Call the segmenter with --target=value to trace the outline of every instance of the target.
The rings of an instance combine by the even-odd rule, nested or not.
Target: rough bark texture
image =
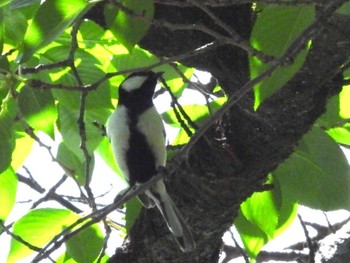
[[[275,94],[267,99],[255,113],[252,109],[252,97],[249,93],[206,133],[205,138],[201,140],[192,148],[187,162],[181,165],[174,176],[167,180],[168,190],[191,227],[197,244],[197,249],[192,253],[182,253],[177,247],[158,212],[154,209],[142,211],[130,234],[130,241],[121,249],[117,250],[111,262],[218,262],[222,241],[222,235],[231,226],[241,202],[262,187],[268,173],[272,171],[291,154],[300,139],[324,111],[327,100],[333,95],[339,92],[341,84],[340,66],[348,59],[350,52],[349,45],[342,45],[338,43],[349,43],[350,29],[350,18],[333,15],[328,21],[324,21],[323,30],[315,39],[302,69],[283,87]],[[212,73],[217,79],[227,93],[231,94],[242,86],[248,79],[248,65],[246,52],[231,46],[222,46],[207,53],[186,59],[183,63]],[[163,27],[153,26],[142,42],[142,46],[160,56],[170,57],[213,41],[212,37],[197,31],[171,31]],[[157,4],[155,15],[156,19],[181,24],[201,23],[210,28],[221,31],[206,14],[196,8],[182,8]],[[210,9],[228,25],[234,28],[242,36],[248,39],[254,19],[254,15],[249,5]]]

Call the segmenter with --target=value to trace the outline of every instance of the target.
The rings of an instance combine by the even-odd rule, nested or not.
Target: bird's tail
[[[194,250],[196,245],[191,232],[189,228],[185,222],[180,212],[170,197],[167,192],[164,184],[162,180],[161,180],[156,183],[157,184],[151,188],[153,189],[146,190],[145,193],[155,204],[159,210],[163,217],[169,229],[173,235],[176,241],[180,248],[184,252],[188,252]]]

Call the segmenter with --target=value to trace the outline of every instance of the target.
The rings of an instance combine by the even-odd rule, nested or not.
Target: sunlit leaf
[[[80,49],[76,51],[75,56],[76,66],[80,77],[85,85],[92,84],[100,80],[104,76],[104,72],[96,66],[90,66],[93,65],[98,65],[100,62],[91,54]],[[105,81],[96,89],[89,92],[86,101],[86,109],[112,108],[109,81]],[[45,82],[49,82],[59,83],[68,86],[79,87],[70,69],[67,68],[63,70],[53,70],[49,72],[40,72],[39,75],[41,80]],[[54,98],[64,105],[70,107],[77,109],[80,108],[81,92],[75,91],[68,92],[65,90],[56,89],[52,91]],[[66,58],[69,48],[64,46],[58,46],[50,49],[41,55],[40,62],[46,64],[54,63],[62,60],[62,58]]]
[[[77,122],[80,113],[79,109],[75,109],[69,108],[59,104],[58,107],[58,120],[57,125],[60,132],[67,146],[77,155],[79,155],[81,151],[80,146],[81,138],[79,129],[79,125]],[[94,121],[98,121],[100,123],[106,123],[107,119],[110,114],[110,109],[100,108],[102,109],[85,110],[84,114],[85,118],[84,121],[87,140],[86,142],[89,153],[92,154],[101,141],[102,139],[101,131],[94,125]]]
[[[17,138],[16,141],[16,146],[13,152],[12,156],[12,160],[11,165],[16,172],[18,168],[22,166],[24,162],[32,150],[33,145],[34,141],[30,136],[23,136],[25,137]]]
[[[278,224],[279,214],[279,204],[276,203],[275,198],[276,198],[271,191],[265,191],[263,192],[257,192],[255,193],[243,203],[241,205],[241,210],[243,215],[252,223],[259,227],[269,238],[269,239],[273,237]]]
[[[167,87],[168,85],[171,90],[171,92],[177,97],[181,97],[182,93],[187,86],[188,83],[184,82],[183,76],[190,80],[194,72],[194,68],[189,68],[181,64],[177,64],[177,70],[176,70],[172,67],[168,65],[164,65],[156,68],[158,72],[159,71],[160,71],[164,72],[163,77],[166,81]],[[180,75],[178,71],[182,71]]]
[[[339,95],[340,100],[339,102],[340,106],[340,110],[339,115],[344,119],[349,119],[350,117],[350,102],[349,104],[350,98],[350,85],[346,85],[348,86],[344,86],[340,94]]]
[[[317,124],[322,127],[326,129],[341,127],[345,124],[347,119],[350,119],[350,86],[344,86],[341,92],[330,99],[327,103],[326,112],[317,120]]]
[[[135,48],[131,54],[127,53],[127,51],[123,52],[115,53],[119,55],[117,55],[112,57],[112,63],[116,69],[120,70],[124,70],[138,68],[144,66],[148,66],[157,62],[158,62],[158,58],[157,58],[147,51],[139,48]],[[115,47],[114,45],[115,52],[119,50],[121,46],[117,45]],[[110,47],[110,50],[113,51],[112,47]]]
[[[86,160],[81,149],[77,148],[75,152],[72,151],[70,146],[69,148],[64,142],[61,142],[58,149],[57,158],[59,162],[64,168],[66,173],[70,176],[75,178],[77,182],[81,185],[85,185],[86,180],[86,176],[90,179],[93,172],[94,164],[94,157],[92,154],[90,162],[89,174],[87,176],[86,173]]]
[[[55,259],[55,263],[80,263],[80,262],[75,260],[71,257],[67,251],[66,252],[59,257],[60,258]],[[101,259],[100,261],[95,260],[94,263],[105,263],[109,262],[109,257],[105,254]]]
[[[240,213],[238,217],[245,217],[245,219],[238,218],[235,222],[239,221],[239,227],[243,232],[241,236],[245,241],[245,245],[251,246],[246,248],[250,255],[255,257],[263,245],[283,232],[293,222],[297,212],[297,205],[294,200],[291,199],[281,191],[278,180],[272,179],[276,177],[271,176],[267,183],[273,185],[273,189],[269,191],[257,192],[255,193],[245,201],[241,205]],[[251,227],[252,223],[254,226],[251,233],[247,232],[246,228]],[[239,233],[241,234],[240,230],[238,229]]]
[[[327,134],[330,136],[338,143],[346,145],[350,145],[350,124],[349,122],[347,123],[341,127],[337,127],[327,130]]]
[[[7,170],[1,173],[0,174],[0,208],[1,206],[0,213],[0,221],[5,221],[7,217],[11,211],[15,203],[16,197],[17,188],[18,180],[16,175],[12,168],[8,168]]]
[[[83,21],[80,26],[79,29],[80,37],[78,34],[78,39],[80,48],[89,48],[93,48],[96,44],[100,43],[102,38],[104,34],[104,32],[103,28],[99,26],[99,25],[92,21],[86,20],[88,21]]]
[[[65,242],[68,254],[74,259],[78,262],[93,262],[98,257],[103,245],[104,241],[102,233],[99,227],[95,224],[79,233],[72,238]]]
[[[40,90],[32,88],[25,86],[19,94],[18,98],[18,102],[19,108],[25,119],[34,130],[40,130],[46,133],[52,138],[54,137],[54,124],[57,118],[57,112],[55,104],[54,99],[50,90]]]
[[[21,59],[22,63],[28,60],[35,52],[55,39],[59,35],[80,15],[82,15],[83,11],[87,11],[88,1],[84,0],[77,0],[73,1],[69,0],[49,0],[42,3],[28,28],[24,38],[24,42],[23,53]]]
[[[111,169],[117,173],[115,174],[122,175],[121,171],[120,170],[117,166],[112,149],[111,145],[107,137],[104,137],[101,141],[97,149],[96,150],[100,156]],[[124,178],[123,175],[122,178]]]
[[[190,138],[186,131],[182,128],[181,128],[178,133],[176,137],[171,143],[171,145],[183,145],[187,143],[190,139]],[[194,133],[193,129],[192,132]]]
[[[66,226],[74,222],[78,219],[77,215],[68,210],[47,208],[30,211],[20,219],[16,221],[13,227],[13,233],[19,236],[24,240],[34,246],[38,247],[42,247],[52,239],[56,235],[60,233],[64,228]],[[11,246],[7,261],[9,263],[14,263],[28,256],[34,252],[29,248],[15,239],[11,239]]]
[[[208,105],[200,105],[196,104],[190,105],[183,105],[182,108],[189,118],[194,122],[200,126],[206,119],[207,118],[216,111],[226,102],[226,98],[221,98],[206,104]],[[162,114],[162,117],[165,122],[170,125],[174,127],[181,128],[181,124],[177,117],[175,112],[174,109],[170,109],[170,110]],[[188,124],[186,120],[182,115],[182,121],[188,125],[186,126],[192,127]],[[179,110],[176,111],[179,112]]]
[[[274,173],[280,184],[282,193],[295,201],[310,207],[326,211],[341,209],[350,209],[350,179],[349,174],[350,172],[349,165],[344,154],[336,143],[322,130],[318,128],[314,128],[304,136],[297,149],[286,162],[280,165]]]
[[[126,204],[125,224],[125,227],[127,231],[128,233],[133,225],[134,225],[135,221],[139,215],[141,210],[142,205],[141,205],[140,201],[136,198],[132,198],[134,199],[129,200]]]
[[[248,254],[251,258],[256,258],[258,254],[264,245],[268,242],[268,238],[267,236],[259,227],[252,223],[247,220],[245,216],[242,215],[241,211],[239,211],[238,215],[235,220],[234,224],[236,228],[240,235],[241,239]]]
[[[154,6],[152,0],[137,1],[129,0],[123,0],[119,2],[131,12],[127,12],[123,10],[115,10],[115,20],[109,22],[109,27],[113,33],[130,52],[137,43],[138,43],[148,30],[150,26],[150,21],[153,17],[154,13]]]
[[[261,50],[266,54],[272,55],[278,57],[284,54],[284,53],[292,43],[308,25],[310,25],[314,19],[314,6],[304,6],[300,7],[294,6],[266,6],[259,14],[251,35],[251,42],[253,46],[259,50]],[[279,68],[269,77],[254,87],[255,101],[255,108],[257,108],[261,102],[276,91],[291,79],[300,68],[304,61],[308,50],[304,50],[294,59],[293,63],[289,66]],[[249,57],[251,78],[253,78],[265,71],[271,66],[265,64],[255,57],[251,56]]]

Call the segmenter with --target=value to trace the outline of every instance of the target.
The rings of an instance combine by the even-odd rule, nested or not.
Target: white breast
[[[114,111],[108,120],[106,130],[108,136],[111,143],[116,162],[123,174],[128,180],[129,176],[129,173],[126,162],[125,158],[125,154],[129,146],[128,143],[130,135],[130,131],[129,129],[127,119],[128,121],[127,109],[123,106],[119,106],[116,111]]]
[[[129,172],[125,158],[129,146],[130,130],[128,124],[128,116],[127,109],[123,106],[118,106],[118,107],[108,120],[106,130],[108,136],[111,143],[116,162],[127,180],[129,178]],[[164,130],[163,122],[155,107],[151,107],[140,115],[137,122],[136,127],[145,137],[155,157],[155,167],[165,166],[166,162],[166,154]]]

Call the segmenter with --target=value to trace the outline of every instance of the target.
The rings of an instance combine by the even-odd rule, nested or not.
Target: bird
[[[114,156],[117,164],[131,187],[145,183],[158,173],[159,169],[166,166],[166,150],[164,126],[163,122],[153,103],[153,96],[158,80],[164,72],[142,71],[131,73],[120,85],[118,91],[118,105],[107,121],[106,132],[112,146]],[[145,208],[150,208],[157,207],[180,249],[184,252],[189,252],[194,250],[196,245],[191,231],[185,221],[183,217],[168,193],[162,178],[137,197]]]

